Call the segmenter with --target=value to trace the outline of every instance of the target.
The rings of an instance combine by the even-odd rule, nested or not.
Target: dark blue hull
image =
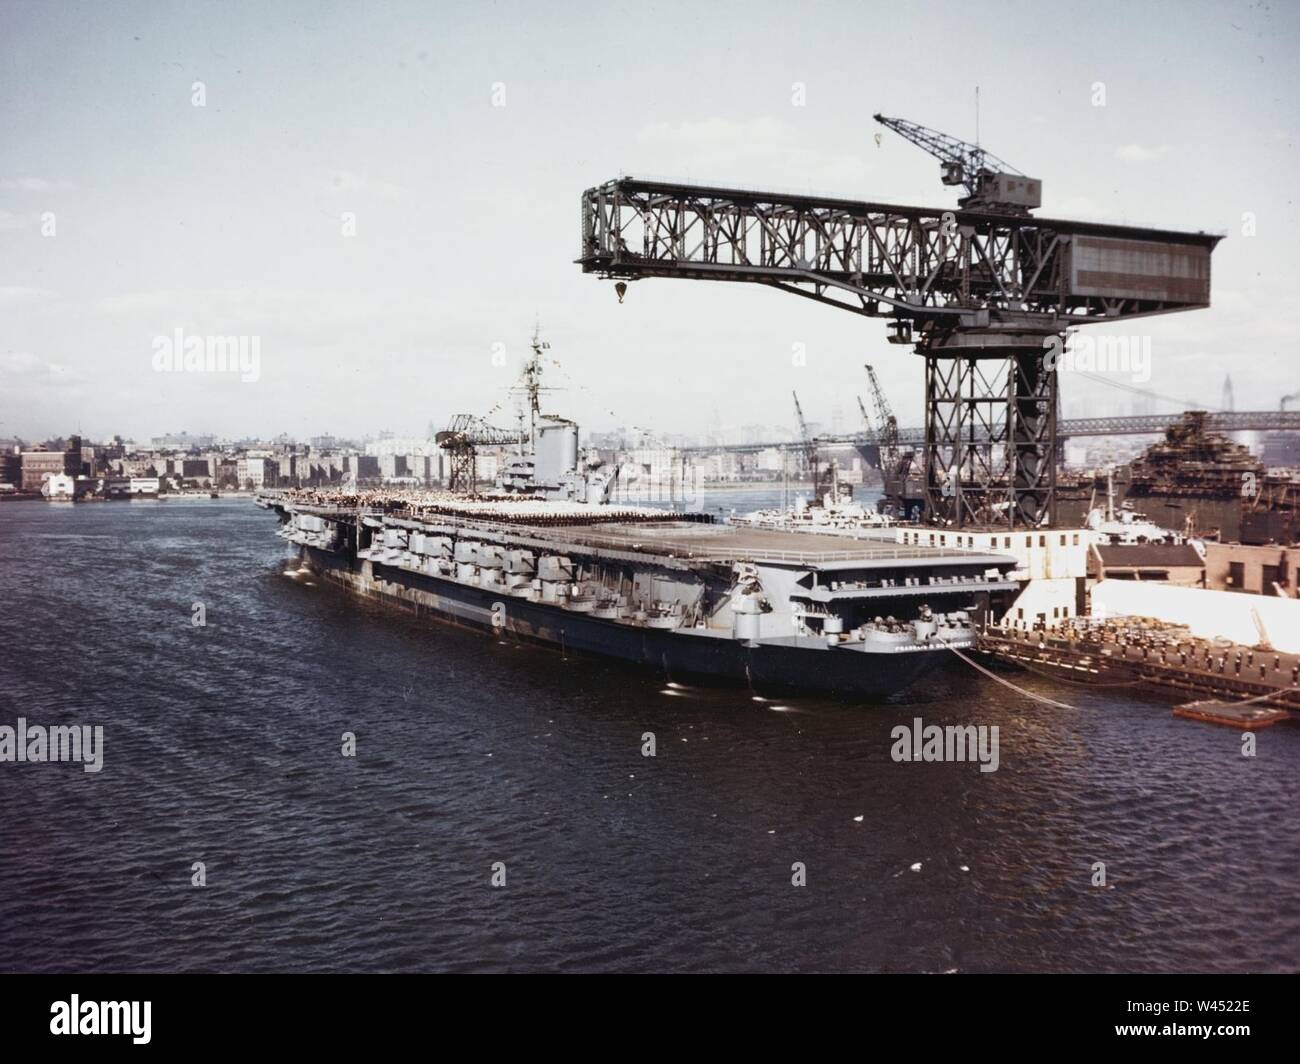
[[[637,626],[458,582],[367,562],[350,563],[345,557],[303,547],[303,561],[320,576],[360,594],[419,615],[577,653],[614,658],[653,669],[672,680],[741,683],[760,693],[811,691],[879,700],[899,692],[943,661],[943,652],[930,650],[870,653],[848,647],[832,648],[817,641],[754,644],[731,638]]]

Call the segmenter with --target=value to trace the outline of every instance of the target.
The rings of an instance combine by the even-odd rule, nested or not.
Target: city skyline
[[[285,429],[256,433],[230,433],[219,430],[192,433],[188,428],[171,426],[151,429],[137,436],[113,429],[101,434],[86,434],[80,426],[71,426],[64,431],[44,432],[28,436],[6,433],[0,436],[0,443],[22,442],[33,443],[67,439],[75,434],[103,442],[116,438],[141,446],[157,446],[160,442],[186,437],[210,441],[214,444],[269,444],[285,441],[305,445],[323,439],[355,445],[392,439],[432,441],[442,426],[432,420],[423,431],[400,432],[389,427],[369,426],[354,434],[334,433],[327,427],[305,433],[292,433]],[[792,410],[788,423],[778,421],[768,424],[717,424],[676,432],[656,430],[653,426],[614,424],[595,428],[579,425],[582,439],[594,439],[622,434],[628,438],[642,437],[671,446],[743,445],[762,442],[799,443],[799,428]],[[869,437],[875,435],[879,418],[866,395],[862,396],[872,420],[868,426],[854,404],[853,417],[846,408],[828,411],[823,418],[809,410],[808,426],[813,437]],[[1121,408],[1107,408],[1102,402],[1063,402],[1063,414],[1067,419],[1169,413],[1154,396],[1131,396]],[[515,416],[499,418],[502,427],[515,428],[517,421]],[[905,431],[922,431],[919,424],[899,426]],[[1233,409],[1209,404],[1211,411]]]

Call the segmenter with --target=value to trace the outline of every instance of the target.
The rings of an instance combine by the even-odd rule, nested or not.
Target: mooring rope
[[[1285,692],[1279,689],[1248,698],[1243,701],[1223,704],[1230,706],[1242,706],[1268,699],[1282,696]],[[1280,707],[1284,709],[1290,707]]]
[[[1071,677],[1058,675],[1034,668],[1022,659],[1016,658],[1017,665],[1032,673],[1053,681],[1059,681],[1082,686],[1101,688],[1118,688],[1125,687],[1129,688],[1139,686],[1141,681],[1136,680],[1101,683],[1093,681],[1078,680]]]
[[[1141,685],[1141,681],[1120,681],[1103,683],[1092,681],[1078,680],[1071,677],[1049,673],[1026,664],[1023,660],[1017,659],[1017,664],[1025,670],[1055,682],[1064,682],[1070,684],[1095,688],[1133,688]]]
[[[1032,700],[1061,709],[1074,710],[1076,707],[1051,699],[1020,687],[1003,678],[998,676],[977,662],[958,651],[953,645],[945,640],[940,639],[940,642],[960,659],[990,679]]]
[[[1076,708],[1030,692],[998,676],[963,654],[945,640],[939,640],[951,651],[965,662],[991,679],[1027,697],[1059,708],[1072,709]],[[1143,684],[1142,680],[1129,681],[1114,683],[1090,683],[1070,678],[1046,674],[1029,666],[1023,661],[1017,660],[1017,664],[1026,670],[1054,681],[1059,680],[1096,687],[1134,687]],[[1271,691],[1236,702],[1222,702],[1226,706],[1243,706],[1270,699],[1277,698],[1284,693],[1280,691]]]

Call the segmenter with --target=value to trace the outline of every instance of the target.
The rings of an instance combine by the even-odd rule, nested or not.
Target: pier
[[[1100,621],[1083,618],[1057,629],[1030,631],[994,625],[980,632],[977,649],[998,659],[1061,678],[1085,683],[1089,680],[1211,698],[1179,707],[1179,716],[1240,727],[1247,730],[1294,716],[1300,709],[1300,655],[1193,637],[1183,628],[1135,619]]]

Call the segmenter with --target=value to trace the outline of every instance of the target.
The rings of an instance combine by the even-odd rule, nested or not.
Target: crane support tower
[[[911,345],[926,362],[924,493],[928,520],[951,527],[1030,528],[1055,523],[1057,372],[1052,353],[1061,351],[1070,328],[1207,307],[1210,301],[1210,257],[1220,235],[1038,218],[1029,214],[1042,185],[1014,172],[998,159],[951,138],[926,145],[916,125],[884,122],[939,156],[948,183],[961,184],[967,193],[955,210],[620,178],[582,193],[582,271],[622,282],[654,277],[758,283],[887,322],[889,341]],[[1038,186],[1027,191],[1011,187],[1012,179]]]

